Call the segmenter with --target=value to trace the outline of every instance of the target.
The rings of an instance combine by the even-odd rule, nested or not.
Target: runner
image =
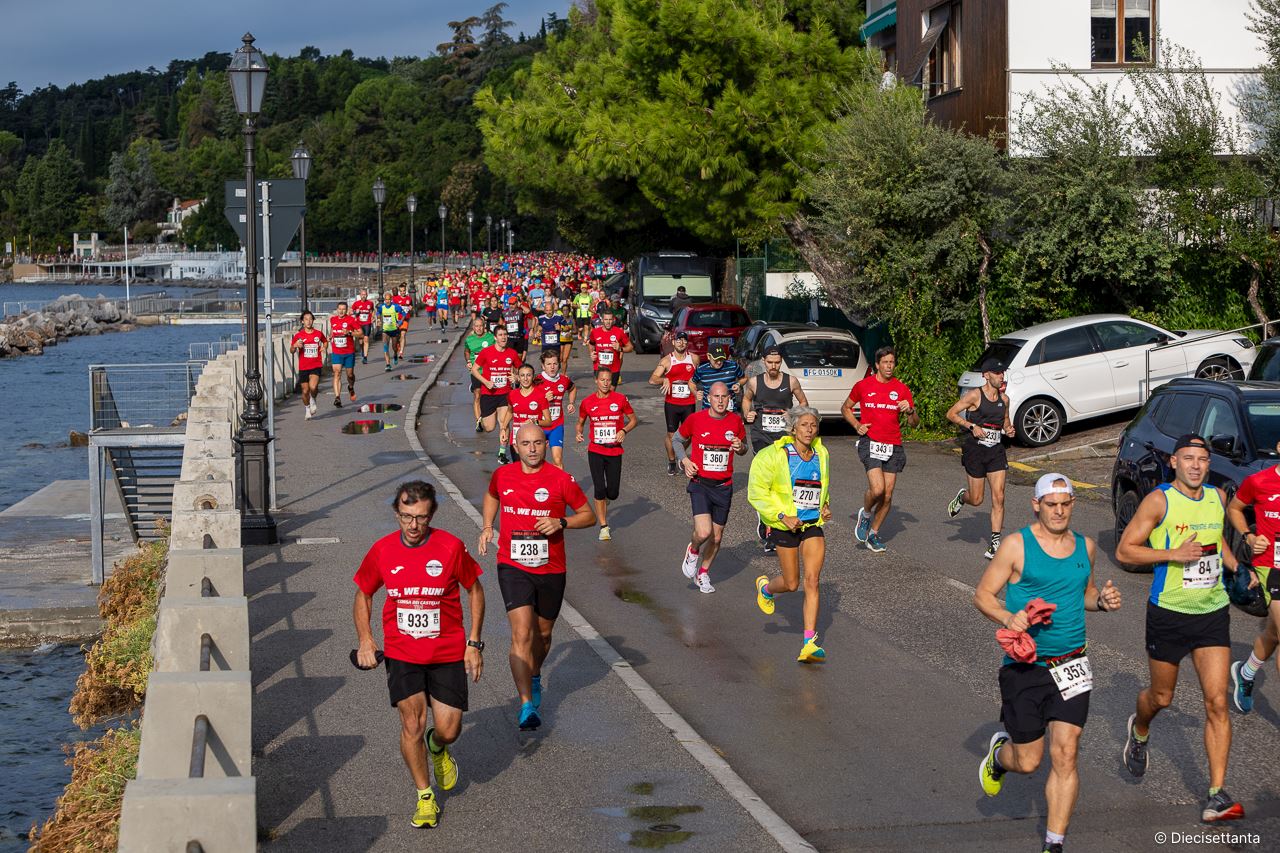
[[[337,303],[335,314],[329,317],[329,332],[332,346],[331,361],[333,375],[334,407],[341,407],[341,372],[345,369],[349,395],[352,402],[356,401],[355,386],[355,339],[363,337],[358,320],[347,313],[348,307],[346,301]]]
[[[579,291],[572,299],[575,322],[579,337],[584,347],[588,346],[588,336],[591,330],[591,317],[592,299],[587,282],[581,282]]]
[[[401,332],[396,341],[397,347],[396,354],[399,359],[403,359],[404,348],[407,336],[408,324],[413,312],[413,300],[408,291],[407,285],[400,284],[397,293],[393,295],[391,301],[403,309],[403,320],[401,326]]]
[[[724,382],[731,392],[730,411],[737,411],[737,401],[741,388],[741,381],[744,376],[741,367],[736,360],[729,357],[729,347],[722,346],[708,350],[707,360],[698,364],[693,376],[693,382],[702,410],[709,406],[709,389],[715,382]]]
[[[545,430],[549,429],[551,425],[550,409],[545,392],[540,393],[534,387],[535,370],[532,364],[524,363],[517,369],[515,386],[507,393],[511,415],[510,436],[510,446],[514,448],[515,436],[519,429],[527,423],[536,424]]]
[[[541,314],[537,315],[535,329],[538,333],[542,352],[555,352],[558,357],[561,350],[560,332],[561,318],[554,310],[548,310]]]
[[[755,580],[757,605],[767,615],[774,614],[776,595],[795,591],[800,585],[800,562],[804,562],[803,642],[798,662],[822,662],[827,658],[816,634],[819,605],[819,581],[825,557],[825,535],[822,527],[832,518],[829,503],[830,468],[829,453],[818,437],[820,419],[817,411],[805,404],[790,408],[785,416],[788,428],[780,439],[755,453],[750,469],[747,499],[762,519],[766,519],[770,529],[769,540],[777,549],[781,574],[771,579],[762,574]]]
[[[366,554],[352,580],[357,586],[353,610],[358,646],[355,659],[360,668],[371,669],[378,665],[378,651],[371,625],[374,593],[386,586],[382,625],[390,702],[401,714],[400,749],[418,794],[411,825],[418,828],[437,826],[441,810],[430,784],[428,758],[441,790],[452,790],[458,781],[458,765],[448,748],[461,734],[462,715],[468,708],[468,677],[478,683],[483,667],[481,634],[485,609],[484,589],[478,580],[483,571],[456,536],[430,526],[437,504],[433,486],[417,480],[399,485],[393,508],[400,530],[378,539]],[[471,630],[465,631],[459,587],[467,589]],[[433,725],[426,726],[429,706]]]
[[[291,352],[298,354],[298,380],[304,405],[305,419],[310,420],[316,413],[316,398],[327,347],[326,336],[319,330],[314,328],[314,315],[308,310],[301,313],[302,328],[292,336]]]
[[[1209,444],[1199,435],[1187,434],[1178,438],[1169,462],[1175,479],[1148,493],[1120,537],[1115,556],[1119,562],[1155,567],[1146,612],[1146,640],[1151,682],[1137,697],[1136,712],[1129,717],[1123,761],[1131,776],[1142,777],[1147,769],[1150,726],[1157,714],[1172,703],[1182,658],[1190,654],[1202,688],[1206,715],[1204,737],[1209,768],[1209,790],[1201,818],[1204,823],[1244,818],[1244,810],[1224,789],[1231,739],[1231,723],[1227,703],[1230,662],[1229,601],[1222,577],[1223,564],[1235,571],[1237,562],[1231,549],[1224,546],[1223,529],[1226,500],[1222,490],[1204,485],[1210,469]]]
[[[947,413],[946,418],[967,432],[963,445],[961,461],[969,483],[959,490],[948,506],[949,517],[954,519],[965,505],[977,507],[983,504],[985,485],[990,487],[992,503],[990,518],[991,531],[989,546],[984,555],[985,559],[992,559],[999,548],[1004,514],[1005,485],[1008,466],[1002,435],[1012,437],[1015,431],[1010,419],[1009,400],[1003,390],[1006,367],[999,359],[987,359],[981,367],[985,385],[965,391]]]
[[[518,723],[521,730],[537,729],[541,725],[542,667],[550,649],[553,630],[563,602],[567,567],[563,530],[593,527],[597,521],[585,495],[574,478],[557,467],[545,463],[547,444],[543,430],[534,423],[519,428],[514,445],[520,464],[500,466],[493,474],[483,504],[484,526],[479,537],[478,552],[487,555],[499,509],[502,513],[496,558],[498,578],[511,628],[510,668],[521,704]]]
[[[1231,692],[1233,703],[1239,712],[1246,714],[1252,710],[1256,675],[1280,644],[1280,544],[1280,471],[1280,464],[1253,474],[1246,478],[1228,506],[1226,519],[1241,535],[1253,556],[1253,573],[1262,590],[1268,611],[1264,625],[1255,640],[1249,659],[1232,663],[1230,671],[1232,682]],[[1243,510],[1253,506],[1256,523],[1253,532],[1249,529]],[[1276,450],[1280,454],[1280,442]]]
[[[495,337],[486,330],[483,318],[474,315],[471,320],[470,333],[464,338],[465,360],[469,374],[475,359],[476,355],[487,347],[495,344]],[[475,419],[475,430],[477,434],[484,431],[481,412],[480,391],[485,386],[474,376],[470,376],[470,387],[473,394],[473,412]]]
[[[900,419],[904,414],[912,427],[918,426],[920,422],[910,389],[893,375],[896,365],[896,355],[892,347],[883,347],[875,352],[875,371],[855,384],[842,406],[842,416],[858,432],[857,453],[867,473],[868,484],[863,504],[858,513],[855,538],[873,552],[883,552],[887,548],[878,533],[891,507],[897,475],[905,468],[906,455],[901,436]],[[859,406],[859,415],[855,418],[853,411],[855,404]]]
[[[649,379],[649,384],[661,387],[664,397],[664,413],[666,428],[664,440],[668,463],[667,474],[673,477],[677,472],[677,465],[672,436],[695,410],[696,404],[692,383],[694,373],[699,363],[698,356],[688,352],[688,338],[686,333],[678,332],[673,338],[673,351],[660,359]]]
[[[725,383],[716,383],[710,390],[711,406],[686,418],[676,432],[679,440],[674,443],[676,456],[690,481],[686,489],[691,498],[693,521],[692,538],[684,553],[682,571],[686,578],[695,579],[700,592],[707,594],[715,592],[709,577],[709,569],[718,551],[731,508],[733,493],[733,456],[746,454],[745,425],[739,415],[728,412],[729,390]],[[686,446],[692,453],[686,456]]]
[[[453,327],[457,327],[461,324],[461,320],[463,312],[463,301],[464,291],[460,280],[455,280],[450,284],[449,291],[449,314],[452,319]]]
[[[361,288],[359,292],[359,298],[352,303],[350,307],[352,312],[360,325],[362,353],[362,363],[367,365],[368,361],[367,357],[370,340],[373,334],[374,303],[369,299],[367,288]]]
[[[440,329],[444,329],[448,323],[450,317],[449,306],[450,295],[447,280],[442,280],[435,290],[434,299],[436,307],[436,318]]]
[[[622,445],[626,434],[639,424],[627,397],[613,389],[613,373],[608,367],[600,367],[594,371],[595,392],[580,402],[575,441],[584,443],[584,426],[589,418],[593,424],[587,455],[593,482],[596,513],[601,527],[598,539],[606,541],[611,538],[607,517],[608,502],[619,498],[623,449]]]
[[[622,354],[635,351],[630,339],[625,330],[615,327],[613,314],[606,312],[601,318],[601,326],[591,331],[589,338],[593,353],[593,369],[606,368],[611,371],[611,380],[614,388],[618,387],[622,365]]]
[[[796,405],[807,406],[808,401],[797,378],[781,371],[783,360],[780,348],[771,345],[763,355],[764,372],[743,382],[742,400],[744,419],[750,427],[750,440],[753,453],[758,453],[786,434],[788,427],[786,413]],[[770,535],[771,528],[762,517],[756,530],[767,554],[776,550]]]
[[[575,337],[575,327],[572,312],[572,306],[566,302],[561,306],[559,320],[560,358],[560,363],[567,368],[572,354],[572,348]]]
[[[508,346],[508,336],[505,327],[499,327],[494,334],[494,344],[482,350],[476,355],[471,367],[471,375],[481,382],[480,399],[481,424],[485,432],[493,432],[496,426],[499,434],[499,463],[504,464],[510,461],[507,450],[511,417],[508,395],[521,360],[517,353]]]
[[[436,291],[434,282],[429,279],[423,283],[421,301],[423,315],[429,330],[436,325],[436,315],[439,307],[436,298]]]
[[[480,311],[485,320],[489,332],[492,333],[503,323],[503,312],[499,304],[498,296],[491,296],[488,301],[488,306]]]
[[[379,320],[384,340],[384,357],[386,364],[384,370],[388,372],[392,369],[392,365],[399,363],[399,341],[402,336],[402,331],[407,322],[403,308],[392,301],[392,295],[390,291],[386,291],[381,302],[375,307],[375,313]]]
[[[549,350],[543,352],[541,358],[542,372],[535,380],[535,386],[544,392],[551,417],[551,424],[546,436],[553,464],[563,469],[563,451],[565,415],[575,413],[574,405],[577,393],[577,387],[569,377],[561,373],[560,362],[555,352]]]
[[[502,310],[502,317],[501,321],[508,334],[509,344],[523,359],[527,353],[528,345],[527,313],[518,299],[512,299]]]
[[[1092,571],[1097,543],[1069,528],[1075,495],[1070,479],[1054,472],[1038,479],[1032,504],[1037,521],[1009,536],[985,571],[972,598],[979,612],[1009,632],[1025,632],[1035,643],[1031,662],[1020,662],[1005,654],[999,673],[1002,727],[990,739],[988,751],[978,767],[982,790],[991,798],[1000,793],[1006,773],[1032,774],[1038,769],[1045,751],[1045,734],[1049,734],[1051,766],[1045,788],[1047,807],[1044,853],[1061,853],[1079,787],[1077,764],[1080,737],[1087,718],[1094,677],[1086,653],[1085,611],[1111,612],[1122,607],[1121,592],[1109,580],[1101,590],[1095,585]],[[1052,620],[1033,620],[1032,614],[1042,604],[1052,605]]]

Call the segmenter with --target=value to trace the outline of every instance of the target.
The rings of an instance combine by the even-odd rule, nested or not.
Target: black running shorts
[[[310,368],[305,370],[299,370],[297,375],[298,379],[299,387],[306,384],[310,377],[322,378],[323,368]]]
[[[813,538],[825,538],[822,526],[806,526],[795,532],[788,530],[782,530],[775,528],[769,528],[768,538],[777,548],[798,548],[803,541]]]
[[[686,419],[696,411],[696,405],[692,403],[688,405],[675,405],[668,402],[664,401],[664,410],[666,429],[667,433],[675,433]]]
[[[1047,667],[1035,664],[1009,663],[999,669],[999,683],[1002,699],[1001,720],[1012,741],[1019,744],[1031,743],[1045,736],[1048,721],[1057,720],[1083,728],[1087,719],[1091,691],[1080,694],[1069,700],[1064,700]]]
[[[429,664],[408,663],[386,656],[385,661],[391,705],[395,707],[401,701],[418,693],[425,693],[428,699],[434,698],[438,702],[463,711],[468,710],[468,681],[463,661]]]
[[[1173,664],[1179,664],[1183,658],[1195,649],[1205,647],[1230,646],[1229,615],[1230,605],[1205,614],[1186,614],[1157,606],[1148,601],[1146,615],[1146,644],[1148,655],[1153,659]]]
[[[696,477],[688,482],[687,491],[691,498],[692,513],[695,517],[699,515],[710,515],[713,524],[723,526],[727,524],[732,502],[733,492],[733,480],[726,480],[722,483],[717,483],[701,477]]]
[[[892,453],[887,460],[872,459],[870,455],[871,440],[863,435],[858,441],[856,446],[859,459],[867,470],[878,468],[885,473],[896,474],[904,470],[906,462],[905,448],[901,445],[894,445]]]
[[[533,573],[514,566],[498,563],[497,567],[499,588],[507,611],[526,606],[532,606],[536,614],[543,619],[552,621],[557,618],[562,607],[566,583],[566,573]]]
[[[1008,467],[1006,449],[1003,444],[986,447],[978,443],[977,439],[967,439],[962,446],[962,466],[968,476],[977,479],[983,479],[989,473],[1006,471]]]
[[[482,419],[496,414],[499,409],[509,407],[509,402],[508,398],[505,394],[501,395],[487,394],[482,391],[480,398],[480,409]]]

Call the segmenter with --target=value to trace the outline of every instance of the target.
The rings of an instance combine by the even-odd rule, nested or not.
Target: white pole
[[[124,234],[124,249],[126,296],[126,304],[130,299],[130,272],[128,250],[128,242],[129,238],[127,225],[123,228]]]
[[[262,263],[259,268],[265,272],[264,311],[266,329],[265,364],[266,384],[267,426],[268,436],[275,437],[274,410],[274,401],[276,382],[274,370],[273,303],[271,292],[273,272],[270,238],[270,204],[269,181],[262,181],[261,201],[262,241]],[[276,459],[274,440],[267,442],[269,475],[268,479],[269,505],[271,511],[277,511],[276,492]]]

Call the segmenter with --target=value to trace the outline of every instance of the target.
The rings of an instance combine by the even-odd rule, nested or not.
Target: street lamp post
[[[309,306],[308,299],[308,285],[307,272],[305,209],[300,222],[300,264],[301,312],[307,311]],[[305,183],[308,179],[311,162],[311,156],[303,144],[299,143],[292,152],[291,161],[294,177],[304,182],[304,204],[305,202]]]
[[[278,540],[276,522],[269,513],[270,489],[269,484],[268,447],[271,437],[264,426],[263,396],[264,388],[259,362],[257,270],[257,242],[258,216],[254,154],[255,148],[255,116],[261,109],[268,71],[266,59],[254,46],[254,37],[246,32],[242,39],[243,45],[234,54],[228,73],[237,113],[244,118],[243,130],[246,180],[245,184],[247,212],[245,236],[246,262],[246,344],[245,405],[236,439],[240,452],[240,495],[242,515],[242,543],[254,545],[276,544]]]
[[[438,208],[438,214],[441,221],[441,259],[443,267],[447,272],[447,264],[445,252],[445,224],[448,210],[445,204],[441,203]]]
[[[492,217],[490,214],[486,214],[485,220],[486,226],[486,250],[487,254],[492,254]]]
[[[499,229],[498,242],[499,252],[502,252],[506,242],[507,220],[504,218],[499,221]]]
[[[468,266],[474,266],[471,260],[471,256],[473,252],[472,235],[472,231],[474,220],[474,212],[469,210],[467,213],[468,231]]]
[[[386,195],[386,186],[382,179],[378,177],[373,184],[373,195],[377,208],[377,242],[378,262],[377,277],[378,291],[380,295],[384,293],[383,270],[382,214],[382,210]]]
[[[514,242],[515,236],[514,231],[508,229],[507,239],[508,237],[508,254],[514,254]]]
[[[407,207],[410,217],[410,223],[409,234],[410,238],[409,255],[410,276],[409,277],[411,299],[417,292],[415,277],[414,256],[414,217],[417,207],[417,200],[415,194],[409,194],[407,201]]]

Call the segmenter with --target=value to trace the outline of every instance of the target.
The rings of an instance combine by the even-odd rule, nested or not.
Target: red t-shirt
[[[419,664],[458,662],[464,658],[466,636],[458,586],[470,590],[483,572],[459,538],[441,529],[432,529],[424,542],[413,549],[404,544],[399,530],[376,541],[365,556],[352,579],[360,590],[370,597],[385,585],[386,597],[383,609],[383,641],[385,656],[404,662]]]
[[[449,301],[450,305],[460,305],[462,297],[462,288],[456,285],[449,287]]]
[[[351,311],[361,325],[369,325],[372,321],[374,303],[369,300],[356,300],[351,303]]]
[[[410,316],[412,312],[412,306],[413,302],[412,297],[406,294],[394,294],[391,298],[391,303],[402,306],[405,310],[406,317]]]
[[[538,574],[566,573],[563,529],[548,536],[538,533],[534,524],[538,517],[563,518],[588,502],[585,495],[573,476],[546,462],[535,473],[524,473],[522,462],[498,467],[490,479],[489,494],[500,501],[499,530],[497,562]]]
[[[622,361],[622,349],[631,342],[626,332],[616,326],[609,330],[599,327],[592,330],[589,337],[589,342],[593,349],[593,371],[602,367],[609,367],[613,373],[620,373]]]
[[[304,329],[296,332],[292,339],[292,344],[299,345],[298,356],[298,367],[299,371],[321,368],[324,362],[323,344],[327,341],[325,335],[319,330],[314,328],[309,332]]]
[[[722,418],[715,418],[708,409],[703,409],[687,417],[682,423],[677,433],[678,439],[690,439],[690,457],[697,467],[699,477],[720,481],[732,479],[734,452],[730,449],[734,438],[745,440],[745,423],[737,413],[727,412]]]
[[[853,387],[847,399],[860,404],[859,421],[869,426],[867,435],[872,441],[900,446],[902,440],[898,403],[904,400],[914,409],[913,397],[908,387],[895,377],[886,382],[880,382],[877,375],[873,374],[858,381]]]
[[[692,383],[692,379],[695,368],[692,355],[686,354],[683,361],[676,361],[677,357],[673,352],[665,377],[669,382],[669,391],[664,397],[664,401],[672,405],[683,406],[691,406],[696,404],[697,400],[696,393]]]
[[[564,425],[564,400],[568,391],[574,387],[574,383],[568,376],[561,374],[554,378],[548,377],[544,372],[535,377],[535,388],[542,392],[550,392],[550,398],[546,400],[551,413],[552,429]]]
[[[509,391],[508,400],[512,415],[511,428],[511,442],[514,446],[516,431],[528,422],[537,423],[543,413],[548,407],[544,394],[534,387],[526,397],[520,388],[514,388]]]
[[[332,339],[332,351],[337,354],[350,354],[355,352],[355,343],[354,332],[359,331],[360,325],[356,318],[349,314],[341,317],[334,315],[329,318],[330,332]]]
[[[1265,537],[1272,543],[1268,549],[1253,557],[1253,566],[1278,570],[1280,551],[1275,544],[1280,533],[1280,473],[1275,465],[1249,476],[1244,480],[1236,494],[1237,498],[1244,503],[1253,506],[1256,524],[1255,533]]]
[[[615,391],[602,398],[595,392],[579,403],[580,419],[590,419],[588,451],[615,457],[624,453],[623,446],[616,441],[616,435],[622,431],[627,416],[634,411],[625,396]]]
[[[511,346],[501,351],[491,345],[480,351],[476,356],[474,363],[480,366],[481,375],[494,384],[495,388],[480,387],[481,394],[487,395],[504,396],[512,390],[516,371],[522,363],[519,355]]]

